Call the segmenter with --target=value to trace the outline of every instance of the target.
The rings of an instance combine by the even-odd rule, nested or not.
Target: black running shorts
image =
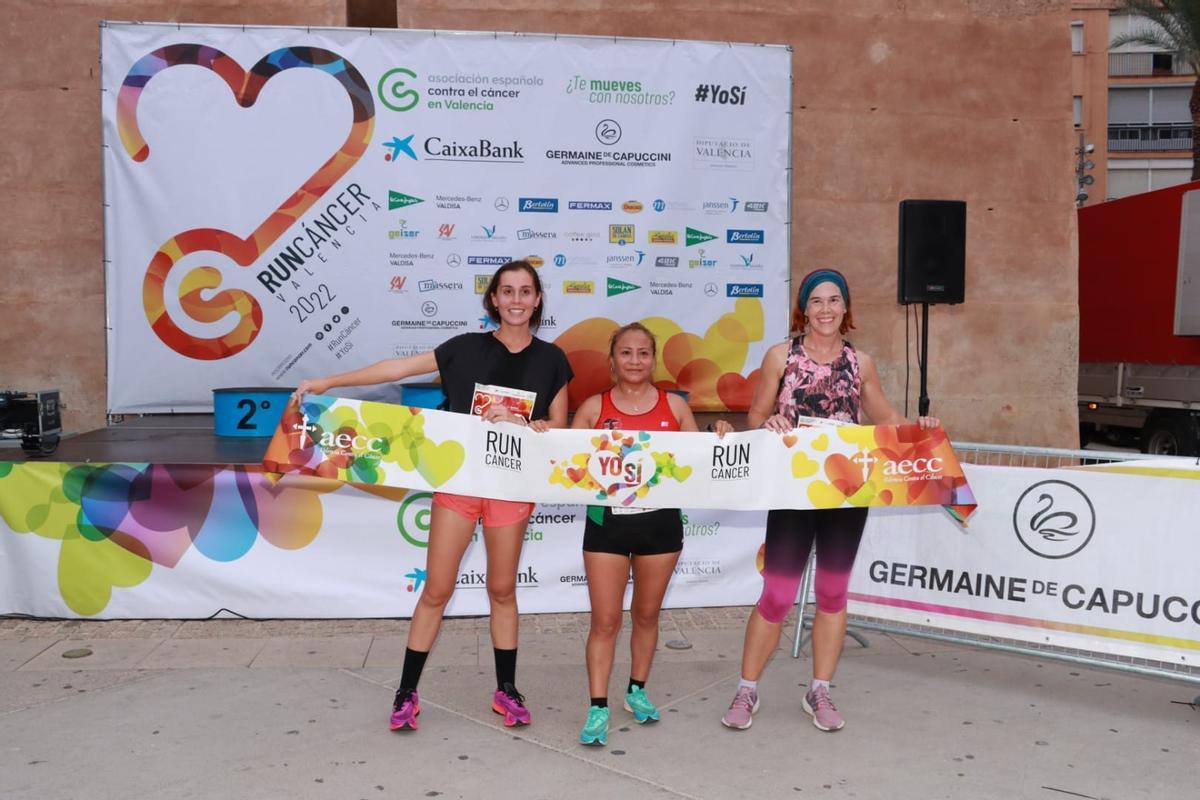
[[[599,524],[586,514],[583,541],[583,551],[609,553],[626,556],[667,554],[681,551],[683,544],[683,529],[681,513],[678,509],[659,509],[637,514],[613,514],[610,508],[604,507],[603,512],[604,524]]]

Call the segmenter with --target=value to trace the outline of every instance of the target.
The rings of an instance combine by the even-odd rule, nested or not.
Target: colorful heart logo
[[[588,472],[608,496],[615,497],[623,505],[630,505],[640,488],[646,485],[656,473],[656,464],[652,455],[644,451],[627,453],[624,457],[612,452],[598,452],[591,455],[588,462]]]
[[[465,458],[465,450],[461,444],[451,439],[436,446],[431,440],[425,439],[418,447],[417,472],[433,487],[439,487],[457,473]]]

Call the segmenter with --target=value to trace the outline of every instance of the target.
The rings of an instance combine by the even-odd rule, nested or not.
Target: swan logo
[[[1069,557],[1079,552],[1088,544],[1095,530],[1096,515],[1092,501],[1076,486],[1063,480],[1045,480],[1030,486],[1017,501],[1013,514],[1013,525],[1018,538],[1029,551],[1043,558],[1058,559]]]

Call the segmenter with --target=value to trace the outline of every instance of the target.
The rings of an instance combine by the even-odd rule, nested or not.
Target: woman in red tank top
[[[623,597],[631,569],[633,576],[631,654],[631,672],[623,705],[639,724],[659,720],[659,710],[646,698],[645,687],[657,642],[659,617],[663,599],[682,547],[683,531],[679,509],[617,509],[589,506],[584,529],[583,553],[591,608],[591,623],[586,649],[590,697],[588,716],[579,737],[582,744],[605,745],[609,719],[607,697],[616,639],[622,624]],[[619,328],[610,339],[610,363],[616,384],[609,390],[586,399],[578,408],[571,427],[655,431],[697,431],[696,420],[683,397],[661,390],[651,383],[656,364],[656,343],[652,333],[638,322]],[[720,436],[733,428],[723,420],[713,426]]]

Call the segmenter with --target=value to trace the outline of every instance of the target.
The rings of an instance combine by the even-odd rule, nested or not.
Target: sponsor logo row
[[[437,135],[427,136],[419,141],[417,133],[407,133],[379,142],[383,149],[383,160],[394,165],[420,161],[474,163],[527,163],[526,146],[516,139],[497,141],[482,136],[462,141]],[[542,154],[546,160],[567,167],[595,166],[600,167],[652,167],[672,162],[675,154],[670,151],[641,150],[617,145],[623,139],[623,132],[617,120],[603,119],[597,125],[594,133],[596,142],[581,146],[548,147]],[[743,137],[694,137],[690,153],[693,169],[749,172],[755,169],[755,143]]]
[[[588,212],[611,212],[619,210],[631,214],[640,213],[647,209],[660,213],[666,212],[697,211],[712,215],[734,214],[740,211],[744,213],[766,213],[770,207],[768,201],[746,201],[731,196],[717,199],[707,199],[697,203],[656,198],[647,204],[635,199],[620,201],[589,199],[569,199],[564,201],[559,198],[543,197],[517,197],[516,210],[523,213],[556,213],[569,211]],[[435,194],[432,198],[423,198],[396,190],[388,190],[388,210],[395,210],[429,202],[437,208],[448,210],[459,210],[486,203],[485,197],[477,195],[458,193]],[[506,213],[514,207],[511,198],[504,196],[490,198],[493,209]]]
[[[601,292],[610,297],[635,291],[645,288],[651,294],[668,296],[699,289],[707,296],[714,297],[721,295],[721,286],[716,282],[708,282],[701,285],[691,281],[646,281],[640,284],[608,276],[603,284],[598,287],[596,280],[568,279],[561,281],[561,294],[566,295],[592,295]],[[465,290],[464,281],[445,281],[434,279],[412,279],[404,275],[392,275],[388,291],[396,294],[448,292],[460,292]],[[724,296],[730,298],[762,298],[764,294],[764,283],[724,283]],[[486,292],[492,277],[492,273],[474,274],[473,289],[475,294],[481,295]],[[436,303],[426,307],[434,312],[425,316],[432,316],[437,310]],[[548,292],[554,287],[544,283],[543,288]]]

